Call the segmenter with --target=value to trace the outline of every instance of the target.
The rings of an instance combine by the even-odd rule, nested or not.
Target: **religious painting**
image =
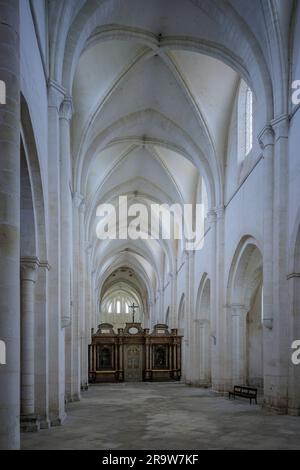
[[[101,346],[97,346],[97,370],[111,370],[113,367],[113,346],[111,345],[105,345]]]
[[[168,368],[168,345],[154,345],[153,350],[153,365],[155,369],[164,369]]]

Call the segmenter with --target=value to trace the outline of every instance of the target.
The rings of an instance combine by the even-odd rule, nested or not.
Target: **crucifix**
[[[130,306],[128,307],[132,309],[133,315],[133,323],[135,323],[135,309],[139,308],[139,306],[134,304],[134,301],[133,304]]]

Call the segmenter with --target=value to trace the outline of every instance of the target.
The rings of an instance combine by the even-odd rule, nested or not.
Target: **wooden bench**
[[[232,395],[234,398],[234,400],[236,396],[240,397],[247,398],[250,400],[250,404],[252,404],[252,400],[255,400],[256,405],[257,403],[257,389],[255,388],[244,386],[234,386],[234,390],[230,392],[229,393],[229,399],[230,399]]]

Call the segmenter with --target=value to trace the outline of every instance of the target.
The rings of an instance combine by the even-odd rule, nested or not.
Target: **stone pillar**
[[[78,208],[79,213],[78,238],[79,261],[78,272],[78,292],[80,295],[78,301],[79,328],[80,334],[80,382],[83,387],[86,379],[86,368],[85,366],[86,362],[85,333],[85,297],[86,293],[85,288],[85,242],[84,221],[85,205],[83,197],[81,195],[81,201]]]
[[[177,309],[178,311],[177,302],[177,275],[176,268],[173,273],[171,275],[171,303],[170,308],[169,325],[168,325],[170,330],[176,328],[178,328],[178,318]]]
[[[35,304],[35,411],[37,415],[41,429],[47,429],[50,427],[49,412],[49,330],[48,305],[47,293],[48,279],[48,273],[50,269],[49,263],[45,260],[39,260],[38,278],[35,288],[36,295]]]
[[[64,330],[62,329],[61,314],[61,263],[63,263],[61,250],[60,229],[61,218],[60,217],[60,130],[59,113],[60,107],[65,95],[65,90],[60,87],[57,83],[50,81],[48,87],[48,190],[49,212],[49,222],[48,245],[49,261],[51,265],[51,269],[49,273],[48,286],[49,328],[49,335],[51,339],[49,343],[49,413],[52,426],[61,425],[65,418],[65,359]]]
[[[288,376],[287,371],[290,365],[290,346],[286,314],[289,310],[289,304],[287,270],[288,248],[288,143],[289,119],[287,114],[279,117],[271,122],[275,137],[274,146],[274,177],[273,222],[273,333],[273,346],[272,351],[276,366],[276,371],[272,379],[272,389],[275,393],[275,397],[270,401],[264,401],[280,412],[286,413],[288,408]]]
[[[60,269],[60,276],[61,296],[60,300],[61,306],[61,324],[62,328],[66,328],[65,333],[65,379],[66,383],[65,396],[68,401],[73,401],[72,384],[72,371],[73,367],[72,348],[72,340],[73,340],[71,320],[71,278],[72,256],[72,249],[73,245],[72,238],[72,219],[73,215],[72,208],[72,195],[71,191],[72,183],[72,171],[70,133],[70,123],[73,112],[72,101],[70,97],[65,97],[60,107],[59,113],[60,121],[60,164],[59,168],[60,172],[60,236],[61,252],[63,256]]]
[[[61,264],[60,276],[61,280],[61,317],[62,327],[68,326],[71,321],[71,274],[72,244],[72,195],[71,191],[72,183],[72,167],[71,154],[70,131],[70,124],[73,112],[72,101],[71,97],[65,97],[61,105],[59,114],[60,118],[60,217],[61,221],[60,228],[61,252],[63,255],[63,261]]]
[[[90,341],[91,321],[91,260],[92,246],[87,244],[84,251],[84,267],[83,272],[84,278],[85,302],[83,311],[82,326],[82,371],[81,388],[86,390],[88,383],[88,346]]]
[[[165,290],[163,284],[162,287],[160,291],[160,295],[159,310],[158,322],[160,323],[164,323],[164,304]]]
[[[212,382],[212,387],[217,390],[219,382],[218,377],[218,366],[217,343],[217,333],[216,328],[218,311],[217,304],[217,284],[216,279],[217,257],[217,216],[215,210],[210,210],[207,215],[210,228],[210,234],[209,232],[210,242],[210,267],[211,289],[211,326],[212,348],[211,364]]]
[[[84,303],[83,276],[82,246],[83,242],[83,228],[81,225],[83,217],[84,205],[84,197],[78,193],[74,193],[73,198],[73,212],[74,250],[74,271],[73,284],[74,298],[73,305],[72,328],[72,364],[73,368],[72,373],[72,392],[73,400],[80,400],[81,378],[82,353],[81,330],[81,324],[83,313]]]
[[[274,341],[272,329],[273,327],[273,221],[274,169],[273,161],[274,147],[274,133],[271,126],[266,126],[262,131],[258,137],[262,151],[264,170],[264,222],[263,231],[264,235],[263,248],[263,323],[264,327],[263,336],[264,379],[264,392],[266,398],[270,394],[270,402],[272,401],[273,389],[274,364],[273,359],[273,353]]]
[[[291,350],[291,346],[294,341],[300,339],[300,272],[293,272],[288,275],[291,317],[290,320],[289,337],[290,346],[289,351],[290,355],[289,362],[290,360],[289,371],[289,382],[288,405],[288,414],[295,416],[300,416],[300,364],[292,364],[292,354],[295,350]]]
[[[203,387],[209,387],[211,384],[210,355],[210,325],[207,319],[198,318],[194,320],[194,343],[193,366],[193,384]]]
[[[263,281],[264,287],[263,297],[264,313],[264,317],[263,319],[264,325],[271,329],[273,321],[273,175],[274,171],[273,166],[274,138],[274,134],[272,128],[267,125],[259,136],[260,145],[263,153],[264,175],[264,242],[263,265],[263,269],[264,277]]]
[[[155,314],[151,319],[151,328],[153,328],[155,324],[159,323],[161,307],[161,291],[159,288],[156,291],[155,304]]]
[[[224,288],[223,284],[224,274],[224,208],[221,206],[208,212],[208,219],[211,229],[211,261],[210,265],[211,273],[211,330],[210,335],[212,340],[211,360],[212,387],[216,390],[223,392],[227,390],[229,386],[230,371],[226,362],[226,358],[230,353],[226,347],[226,313],[224,307]]]
[[[247,340],[247,330],[246,323],[247,309],[242,305],[231,305],[231,315],[232,319],[231,323],[232,339],[232,385],[245,385],[247,377],[246,378],[247,368],[247,354],[246,350]]]
[[[19,418],[20,414],[20,225],[20,89],[19,4],[19,0],[0,0],[0,79],[6,84],[6,104],[0,105],[0,178],[1,182],[0,203],[0,340],[4,342],[6,347],[6,364],[0,365],[0,449],[18,449],[20,445]]]
[[[39,426],[37,418],[35,414],[35,328],[35,287],[37,276],[38,263],[37,259],[30,259],[26,260],[21,260],[21,430],[27,432],[34,432],[39,430]]]
[[[198,318],[193,318],[191,322],[191,339],[190,337],[191,345],[191,384],[195,385],[199,385],[200,381],[200,367],[201,369],[200,361],[202,358],[200,348],[201,341],[200,324]]]
[[[288,367],[288,355],[289,349],[285,315],[282,313],[288,310],[288,297],[287,268],[286,264],[287,256],[287,158],[288,119],[286,115],[271,122],[272,126],[265,127],[259,137],[260,144],[263,151],[264,165],[264,189],[265,187],[263,266],[263,304],[264,316],[263,321],[264,327],[264,401],[266,406],[286,413],[288,404],[288,384],[286,371]]]
[[[193,341],[193,328],[194,306],[194,282],[195,272],[194,268],[195,262],[195,251],[186,251],[186,286],[185,309],[185,335],[184,342],[185,346],[184,357],[184,361],[185,377],[186,383],[191,383],[192,379],[193,349],[194,346]]]

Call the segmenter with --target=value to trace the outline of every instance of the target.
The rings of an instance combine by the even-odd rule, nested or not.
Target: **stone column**
[[[246,341],[247,335],[246,322],[247,310],[245,306],[241,305],[231,305],[231,312],[232,320],[231,324],[232,338],[232,375],[233,385],[241,385],[246,383],[247,362],[246,349]]]
[[[271,126],[266,126],[259,135],[258,138],[262,151],[264,170],[264,220],[263,233],[264,237],[263,246],[263,323],[264,327],[263,336],[264,379],[264,391],[265,397],[270,396],[270,402],[272,402],[274,369],[273,355],[272,350],[274,346],[273,341],[274,341],[272,329],[273,327],[273,212],[274,182],[274,164],[273,160],[274,150],[274,133]]]
[[[185,379],[187,383],[191,383],[192,379],[193,351],[193,328],[194,306],[194,278],[195,272],[194,268],[195,260],[195,251],[186,251],[186,286],[185,309],[185,336],[184,340],[185,348],[184,356],[185,366]]]
[[[18,449],[20,445],[19,418],[20,414],[20,225],[20,87],[19,4],[19,0],[0,0],[0,79],[6,84],[6,104],[0,105],[0,179],[1,183],[0,202],[0,340],[4,342],[6,347],[6,364],[0,365],[0,449]]]
[[[63,261],[61,265],[60,275],[61,279],[61,317],[62,327],[68,326],[71,321],[71,288],[70,284],[71,278],[72,238],[72,195],[71,191],[72,183],[72,167],[71,154],[70,131],[70,124],[73,112],[72,100],[71,97],[65,97],[60,107],[59,115],[60,119],[60,217],[61,221],[60,228],[61,252],[63,256]]]
[[[288,297],[287,268],[286,264],[287,256],[287,158],[288,116],[282,116],[271,122],[272,126],[265,127],[259,137],[264,159],[264,189],[265,187],[263,266],[263,304],[264,316],[263,321],[264,327],[264,401],[267,406],[282,411],[287,412],[287,385],[288,353],[289,349],[285,315],[282,313],[288,311]]]
[[[85,299],[84,310],[83,308],[82,327],[81,333],[82,335],[82,371],[81,388],[86,390],[88,383],[88,344],[89,346],[91,323],[90,324],[91,316],[91,275],[91,260],[92,246],[87,244],[84,251],[84,267],[83,271],[84,279]]]
[[[267,404],[282,412],[287,412],[288,406],[288,382],[287,371],[290,365],[290,348],[286,314],[289,310],[288,282],[287,277],[288,241],[288,143],[289,119],[287,115],[282,115],[271,122],[275,137],[274,144],[274,189],[273,212],[273,326],[273,346],[272,351],[274,363],[276,364],[276,370],[272,380],[272,389],[275,393],[275,397]]]
[[[210,368],[210,340],[209,321],[206,319],[200,319],[202,318],[194,320],[195,351],[194,358],[194,364],[193,368],[194,370],[195,384],[203,387],[207,387],[211,385]]]
[[[168,325],[170,330],[176,328],[178,328],[178,322],[177,309],[178,311],[177,304],[177,275],[176,268],[173,273],[171,275],[171,303],[170,308],[169,325]]]
[[[216,336],[217,334],[216,329],[218,309],[217,306],[217,282],[216,277],[217,257],[216,259],[217,251],[217,216],[215,210],[210,210],[207,215],[210,228],[210,254],[211,252],[210,261],[210,267],[211,289],[211,331],[210,333],[213,341],[212,342],[211,370],[212,376],[212,384],[213,388],[217,390],[219,381],[218,378],[219,375],[218,370],[217,340]]]
[[[63,257],[60,269],[60,282],[61,324],[62,328],[66,328],[65,333],[65,379],[66,383],[65,396],[68,401],[73,401],[72,384],[73,380],[72,375],[73,366],[72,347],[72,339],[73,341],[71,318],[71,282],[72,250],[73,245],[72,234],[72,219],[73,215],[72,208],[72,195],[71,191],[72,183],[72,169],[71,154],[70,131],[70,122],[73,114],[72,99],[69,97],[65,97],[60,107],[59,113],[60,121],[60,164],[59,168],[60,174],[60,236],[61,252]]]
[[[271,329],[273,321],[273,176],[274,172],[273,163],[274,141],[274,134],[271,126],[266,126],[259,136],[259,142],[263,153],[264,175],[264,242],[263,265],[263,269],[264,277],[263,281],[264,287],[263,299],[264,311],[264,325]]]
[[[211,229],[211,261],[210,265],[211,273],[211,330],[210,334],[212,339],[211,360],[212,387],[216,390],[225,392],[229,385],[230,370],[229,372],[226,362],[226,356],[231,353],[226,348],[226,321],[226,313],[224,310],[224,289],[223,285],[224,273],[224,208],[221,206],[208,212],[208,219]]]
[[[35,363],[34,357],[35,353],[35,323],[34,319],[35,313],[35,286],[37,278],[38,259],[29,259],[27,260],[21,260],[21,430],[27,432],[34,432],[39,430],[39,426],[37,418],[35,414]]]
[[[77,274],[77,284],[74,289],[77,293],[77,305],[79,329],[80,347],[80,384],[83,385],[86,378],[85,367],[86,360],[85,359],[85,344],[84,340],[85,336],[85,297],[86,293],[85,288],[85,233],[84,229],[85,227],[84,222],[85,206],[84,197],[76,192],[76,198],[75,202],[77,206],[78,223],[76,232],[78,237],[75,251],[78,252],[78,258],[76,257],[78,263]]]
[[[191,322],[191,339],[190,337],[191,345],[191,384],[195,385],[199,385],[200,377],[200,362],[201,358],[200,347],[201,342],[199,318],[193,318]]]
[[[49,273],[48,286],[49,330],[49,335],[51,339],[49,343],[49,413],[52,426],[61,425],[65,418],[65,359],[64,330],[62,329],[61,314],[61,263],[63,263],[61,250],[60,213],[60,130],[59,113],[60,107],[65,95],[65,90],[60,87],[57,83],[50,81],[48,87],[48,185],[49,217],[48,250],[51,269]]]
[[[73,289],[74,293],[72,327],[72,361],[73,369],[72,390],[73,400],[80,400],[81,378],[82,354],[81,327],[82,317],[84,314],[84,310],[83,269],[82,252],[83,248],[83,228],[81,224],[83,224],[84,204],[84,197],[78,193],[74,193],[73,198],[73,212],[74,250],[74,266]]]
[[[292,354],[295,350],[291,350],[291,346],[294,341],[300,339],[300,272],[292,272],[288,276],[291,318],[290,317],[289,339],[290,345],[289,350],[290,356],[289,360],[290,362],[289,371],[288,406],[288,414],[296,416],[300,416],[300,364],[292,364]]]
[[[47,260],[39,260],[38,278],[35,288],[36,295],[35,304],[35,412],[38,417],[40,429],[46,429],[50,428],[49,411],[49,332],[48,303],[47,293],[48,277],[49,271],[51,268]]]

